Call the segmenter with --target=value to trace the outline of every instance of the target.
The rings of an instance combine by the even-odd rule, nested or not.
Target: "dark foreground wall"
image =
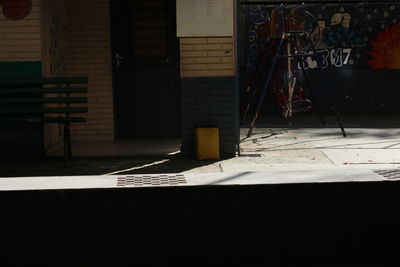
[[[386,266],[390,263],[397,267],[400,236],[398,210],[400,184],[396,182],[380,183],[317,184],[289,185],[204,187],[148,189],[18,192],[0,193],[1,212],[0,227],[0,266],[206,266]]]

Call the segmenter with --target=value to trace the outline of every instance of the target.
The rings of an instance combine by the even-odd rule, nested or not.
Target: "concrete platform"
[[[296,129],[284,128],[259,128],[254,131],[254,136],[245,139],[246,129],[242,129],[242,134],[241,151],[243,155],[258,156],[245,159],[228,161],[223,163],[222,168],[233,170],[241,169],[239,170],[283,169],[315,169],[338,168],[396,168],[400,167],[400,128],[345,128],[348,135],[345,139],[341,134],[340,130],[335,128],[300,128]]]
[[[343,138],[337,128],[257,128],[252,138],[245,138],[246,129],[242,129],[241,156],[217,161],[197,161],[192,158],[186,158],[179,155],[179,140],[175,139],[143,142],[138,140],[115,142],[92,141],[81,144],[77,143],[74,152],[76,156],[65,169],[62,157],[51,157],[44,160],[39,160],[0,162],[0,177],[82,176],[101,175],[118,175],[180,173],[187,174],[191,173],[260,172],[290,170],[295,171],[344,169],[395,169],[400,168],[400,128],[346,128],[348,138]]]
[[[400,170],[396,169],[390,170],[386,170],[386,175],[382,175],[382,171],[378,170],[358,169],[345,169],[305,170],[290,170],[255,172],[232,172],[210,173],[163,174],[141,175],[121,175],[50,177],[24,177],[0,179],[0,191],[25,191],[48,190],[66,190],[89,189],[144,188],[150,187],[154,188],[163,187],[187,187],[210,186],[235,186],[289,184],[330,183],[373,182],[383,182],[396,181],[400,180]]]
[[[292,119],[292,128],[281,118],[265,118],[258,123],[253,136],[246,138],[247,128],[241,128],[240,157],[210,161],[197,161],[193,158],[182,157],[179,153],[180,147],[180,139],[141,139],[109,141],[74,141],[73,146],[73,153],[75,157],[65,169],[61,151],[56,152],[53,156],[46,159],[18,161],[0,162],[0,177],[84,176],[99,175],[121,175],[173,173],[194,174],[198,173],[251,172],[323,170],[342,169],[395,169],[400,168],[400,117],[361,117],[345,118],[345,126],[348,137],[344,139],[333,118],[327,118],[327,126],[323,128],[316,118],[302,117]]]

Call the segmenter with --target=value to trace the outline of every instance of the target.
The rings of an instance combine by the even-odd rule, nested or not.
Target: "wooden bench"
[[[69,126],[72,123],[80,123],[87,122],[85,118],[78,115],[88,112],[87,104],[88,100],[86,95],[88,91],[87,84],[89,79],[85,78],[42,78],[20,79],[6,79],[2,78],[0,81],[0,123],[40,123],[44,124],[49,123],[60,124],[64,124],[63,131],[64,157],[66,162],[72,156],[71,141]],[[75,94],[80,94],[80,96],[72,96]],[[78,106],[72,104],[79,104]]]

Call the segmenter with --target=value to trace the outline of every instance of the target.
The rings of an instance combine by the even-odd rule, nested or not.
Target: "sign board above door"
[[[177,36],[180,37],[225,36],[233,36],[234,23],[233,22],[234,6],[233,0],[177,0]]]

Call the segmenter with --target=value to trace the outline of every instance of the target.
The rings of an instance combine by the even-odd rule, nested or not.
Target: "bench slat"
[[[5,94],[16,94],[33,93],[31,94],[40,93],[50,93],[48,94],[55,93],[87,93],[88,89],[87,88],[79,87],[63,87],[55,87],[51,88],[0,88],[0,95]]]
[[[31,97],[23,97],[19,98],[0,98],[0,104],[13,104],[34,103],[83,103],[87,103],[88,101],[89,100],[85,97],[60,97],[56,98],[36,97],[29,98]]]
[[[0,79],[0,86],[5,85],[29,85],[42,84],[40,85],[47,84],[81,84],[88,83],[88,78],[86,77],[56,77],[52,78],[20,78],[16,79],[10,78],[4,79]]]
[[[67,113],[65,114],[74,113],[87,113],[89,108],[85,107],[43,107],[41,108],[0,108],[0,114],[31,114],[60,113]]]
[[[86,119],[81,117],[30,117],[20,117],[16,118],[6,117],[0,117],[0,122],[3,123],[27,123],[25,122],[32,123],[81,123],[86,122]]]

